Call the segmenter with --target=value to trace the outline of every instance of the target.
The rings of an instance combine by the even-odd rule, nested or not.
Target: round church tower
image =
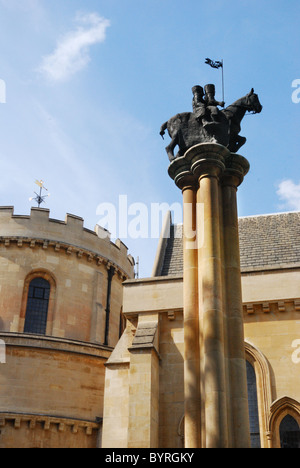
[[[111,242],[108,232],[97,225],[94,232],[84,228],[82,218],[68,214],[64,222],[49,218],[49,209],[32,208],[30,216],[15,216],[12,207],[1,207],[0,212],[0,341],[1,354],[0,365],[0,447],[19,448],[41,447],[46,448],[92,448],[100,445],[102,424],[105,363],[118,341],[122,327],[122,284],[124,280],[134,277],[134,261],[121,241]]]

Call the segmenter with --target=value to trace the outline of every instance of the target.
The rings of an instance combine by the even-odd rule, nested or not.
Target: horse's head
[[[245,99],[244,106],[248,109],[246,110],[255,114],[261,112],[263,107],[260,102],[257,94],[254,93],[254,89],[252,88],[250,92],[245,96]]]

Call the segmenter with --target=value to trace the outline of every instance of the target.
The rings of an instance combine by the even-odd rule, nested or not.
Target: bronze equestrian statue
[[[165,148],[170,161],[174,160],[177,157],[183,156],[186,151],[193,146],[200,143],[218,143],[228,148],[231,152],[235,153],[246,143],[246,138],[239,135],[241,128],[241,122],[247,111],[253,113],[260,113],[262,110],[262,106],[257,95],[252,88],[248,94],[224,109],[220,110],[218,106],[224,107],[224,102],[219,102],[215,100],[215,86],[211,84],[205,86],[205,93],[201,86],[196,86],[192,88],[193,96],[193,112],[187,112],[178,114],[170,119],[161,126],[160,135],[163,137],[167,129],[171,140],[170,144]],[[180,147],[178,153],[174,156],[174,151],[176,146]]]

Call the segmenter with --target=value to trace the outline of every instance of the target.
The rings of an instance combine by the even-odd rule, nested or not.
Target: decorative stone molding
[[[265,313],[270,313],[270,307],[269,303],[264,302],[262,305],[263,311]]]
[[[176,317],[175,316],[175,311],[169,311],[167,314],[169,322],[170,321],[174,321]]]
[[[101,344],[84,342],[74,340],[60,337],[47,336],[18,333],[0,332],[0,338],[3,339],[7,347],[18,348],[23,348],[41,350],[49,352],[59,352],[93,357],[96,359],[100,359],[106,361],[110,356],[113,348]]]
[[[102,422],[102,418],[99,418],[99,421],[95,422],[75,419],[66,418],[48,415],[32,414],[23,414],[4,412],[0,412],[0,430],[5,427],[7,423],[12,423],[16,430],[20,429],[22,424],[27,424],[30,430],[34,430],[37,423],[41,424],[45,432],[48,431],[54,427],[57,427],[58,432],[63,432],[68,431],[73,434],[77,434],[79,429],[84,429],[87,436],[92,436],[93,431],[97,431],[101,428]]]
[[[251,315],[259,312],[260,311],[265,314],[269,314],[272,310],[277,311],[284,314],[287,310],[287,304],[293,304],[295,311],[300,312],[300,299],[286,299],[286,300],[263,302],[244,303],[243,305],[244,315]]]
[[[245,308],[245,312],[249,315],[255,314],[254,313],[254,311],[253,304],[247,304],[243,307]]]
[[[38,238],[34,239],[30,238],[24,238],[12,237],[8,238],[4,237],[0,237],[0,247],[2,243],[6,248],[12,248],[14,244],[19,248],[24,248],[28,247],[32,249],[37,248],[41,248],[45,250],[53,248],[54,251],[59,254],[59,253],[69,255],[75,254],[80,259],[86,260],[88,263],[95,262],[99,266],[103,264],[108,268],[112,265],[116,270],[119,277],[124,281],[131,277],[122,269],[117,265],[113,263],[108,259],[88,250],[85,250],[81,248],[64,243],[59,243],[55,241],[47,241]]]
[[[285,409],[290,409],[296,413],[300,419],[300,403],[297,401],[287,396],[283,396],[285,397],[280,398],[273,402],[270,408],[270,431],[272,428],[272,421],[276,415],[280,412]]]

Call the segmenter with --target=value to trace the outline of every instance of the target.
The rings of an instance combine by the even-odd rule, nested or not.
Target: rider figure
[[[204,89],[205,89],[205,94],[204,99],[205,105],[208,111],[206,114],[211,122],[218,122],[218,118],[219,112],[218,106],[224,107],[225,104],[224,101],[220,102],[215,100],[215,86],[212,84],[207,84]]]
[[[192,88],[193,95],[193,99],[192,103],[193,107],[193,111],[197,119],[200,123],[206,112],[206,103],[204,99],[204,91],[202,87],[198,85],[197,85]]]

